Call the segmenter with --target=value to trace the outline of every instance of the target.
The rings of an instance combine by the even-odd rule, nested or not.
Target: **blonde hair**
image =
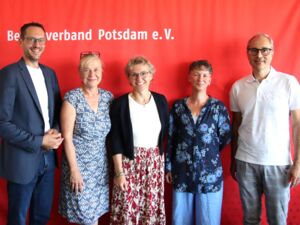
[[[100,57],[96,55],[92,54],[88,54],[90,55],[85,55],[80,58],[79,67],[78,65],[78,70],[81,71],[84,65],[86,65],[89,61],[94,60],[99,60],[100,66],[101,66],[101,70],[103,70],[103,63]]]
[[[132,58],[128,61],[128,62],[125,68],[125,72],[127,76],[129,76],[131,72],[132,67],[136,65],[140,65],[140,64],[148,66],[149,70],[150,73],[153,74],[155,73],[155,69],[151,62],[146,58],[142,56],[137,56]]]

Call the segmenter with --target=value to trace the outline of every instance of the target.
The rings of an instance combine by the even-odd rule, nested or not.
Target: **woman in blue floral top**
[[[192,87],[192,91],[190,96],[175,102],[171,110],[169,120],[169,134],[166,158],[166,181],[173,184],[173,212],[172,225],[183,224],[190,225],[194,224],[194,217],[197,225],[219,225],[221,218],[222,199],[223,193],[223,173],[220,155],[220,151],[230,142],[231,136],[230,122],[227,110],[223,103],[207,94],[207,89],[211,82],[212,66],[205,60],[200,60],[192,63],[189,68],[188,80]]]

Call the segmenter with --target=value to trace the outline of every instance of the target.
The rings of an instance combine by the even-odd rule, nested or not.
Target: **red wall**
[[[275,53],[272,65],[278,70],[293,74],[300,80],[300,2],[296,0],[226,0],[80,0],[53,0],[49,1],[33,0],[2,0],[0,10],[1,19],[0,26],[0,67],[19,59],[21,51],[16,41],[11,41],[11,33],[15,34],[23,23],[34,21],[42,22],[52,39],[48,41],[42,62],[56,69],[62,93],[80,85],[80,81],[77,72],[77,67],[80,52],[88,50],[100,51],[105,65],[103,81],[100,86],[111,91],[117,96],[131,89],[124,75],[124,67],[128,59],[135,55],[143,55],[149,58],[155,66],[157,70],[151,89],[165,94],[171,104],[175,99],[183,97],[189,93],[188,85],[186,80],[188,64],[193,60],[204,58],[209,60],[214,68],[213,81],[209,91],[210,95],[219,98],[228,106],[228,93],[231,86],[234,81],[250,72],[245,52],[246,42],[254,34],[260,32],[267,33],[273,37],[275,44]],[[222,155],[225,174],[225,188],[222,217],[222,225],[236,225],[241,224],[242,213],[237,185],[229,175],[230,148],[226,148]],[[288,224],[300,224],[299,202],[300,192],[298,187],[292,190]],[[54,205],[50,224],[69,224],[57,214],[57,203],[59,187],[59,169],[57,174]],[[0,179],[0,225],[5,224],[6,206],[7,202],[4,181]],[[71,32],[89,32],[85,40],[67,40],[67,36],[62,40],[56,40],[64,30]],[[147,37],[140,35],[142,40],[138,40],[132,35],[122,40],[111,38],[115,29],[116,33],[121,31],[143,32]],[[166,186],[166,204],[168,221],[170,225],[171,193],[170,186]],[[98,35],[99,30],[109,31],[106,39]],[[101,224],[108,224],[108,214],[101,219]]]

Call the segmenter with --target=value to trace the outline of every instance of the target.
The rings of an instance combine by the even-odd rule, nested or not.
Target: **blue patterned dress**
[[[84,181],[84,188],[82,193],[76,194],[70,190],[70,173],[68,163],[66,158],[63,154],[61,173],[61,185],[59,207],[59,213],[71,222],[81,224],[94,224],[98,218],[109,210],[109,181],[108,168],[107,153],[105,145],[105,140],[111,126],[109,114],[109,106],[114,96],[109,92],[101,89],[98,90],[100,95],[97,112],[93,111],[88,104],[81,89],[77,88],[65,94],[64,100],[68,101],[76,109],[76,116],[73,134],[73,142],[75,147],[77,163]]]

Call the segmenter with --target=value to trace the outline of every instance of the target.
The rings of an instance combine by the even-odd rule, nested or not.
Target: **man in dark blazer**
[[[39,63],[40,57],[45,49],[46,39],[45,31],[43,25],[34,22],[25,24],[21,27],[19,43],[23,51],[23,57],[17,62],[4,67],[0,72],[0,176],[7,180],[8,205],[8,213],[7,224],[12,224],[25,225],[28,209],[30,214],[29,224],[47,224],[50,217],[54,187],[54,173],[56,157],[54,149],[58,148],[63,140],[59,131],[59,115],[61,100],[59,88],[55,72],[51,69]]]

